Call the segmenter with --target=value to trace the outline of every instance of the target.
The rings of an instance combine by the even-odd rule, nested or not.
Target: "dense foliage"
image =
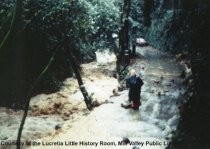
[[[37,87],[36,91],[32,94],[35,94],[41,91],[47,92],[56,91],[62,85],[61,81],[68,76],[72,76],[72,71],[69,65],[70,61],[69,61],[64,49],[70,50],[74,55],[78,62],[78,64],[82,62],[87,62],[95,59],[95,51],[99,49],[101,50],[106,49],[115,50],[115,42],[112,37],[112,33],[117,33],[119,29],[119,18],[120,12],[119,5],[116,1],[110,0],[93,0],[89,1],[83,0],[23,0],[22,3],[21,17],[16,22],[15,32],[12,33],[12,38],[1,52],[0,57],[1,61],[0,68],[2,72],[0,76],[1,83],[0,88],[1,92],[1,104],[11,104],[11,101],[23,99],[29,89],[31,84],[45,67],[49,61],[55,50],[59,49],[52,64]],[[0,41],[2,41],[10,29],[11,21],[15,12],[15,0],[2,0],[0,3],[0,18],[1,22],[0,27]]]
[[[209,86],[210,82],[209,75],[210,77],[210,60],[209,62],[210,56],[209,42],[210,40],[210,12],[210,1],[202,0],[188,0],[168,1],[164,0],[159,3],[155,3],[153,13],[152,11],[151,25],[148,29],[148,33],[145,34],[147,39],[157,47],[176,53],[183,53],[181,52],[189,53],[184,56],[185,59],[189,60],[192,71],[192,75],[187,80],[191,79],[192,82],[188,84],[188,90],[184,99],[186,103],[180,107],[181,117],[177,132],[175,133],[173,143],[167,148],[190,148],[188,149],[197,148],[208,148],[210,144],[207,140],[209,140],[209,135],[210,131],[209,127],[210,123],[210,114],[209,110],[210,106]]]
[[[190,42],[190,47],[189,51],[190,55],[190,60],[192,68],[192,73],[193,73],[192,77],[194,81],[192,85],[189,89],[189,92],[194,94],[188,97],[188,101],[183,107],[182,115],[182,119],[178,130],[178,136],[182,139],[177,139],[176,146],[174,147],[180,147],[189,148],[196,148],[202,146],[202,148],[208,148],[210,144],[207,140],[210,139],[209,135],[210,131],[209,124],[210,126],[210,110],[209,112],[210,104],[209,88],[210,80],[209,78],[210,74],[210,50],[209,46],[210,36],[210,27],[209,29],[210,23],[210,2],[204,0],[198,1],[183,1],[182,4],[183,11],[182,12],[183,16],[182,18],[185,25],[186,25],[185,30],[183,30],[183,35],[187,29],[189,38],[187,38]],[[182,146],[179,144],[183,144]]]

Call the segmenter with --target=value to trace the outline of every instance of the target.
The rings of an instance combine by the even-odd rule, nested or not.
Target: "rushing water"
[[[80,121],[76,122],[72,126],[66,133],[52,139],[51,141],[58,141],[73,140],[82,143],[81,141],[87,141],[83,144],[90,142],[88,146],[85,145],[75,146],[75,148],[112,148],[139,149],[137,148],[146,149],[164,149],[170,141],[173,131],[175,131],[179,120],[178,102],[182,99],[181,96],[184,91],[184,87],[182,85],[182,81],[179,77],[182,70],[182,66],[178,65],[172,56],[159,52],[151,47],[147,47],[143,48],[137,48],[137,52],[143,56],[141,59],[137,59],[133,65],[133,67],[140,73],[144,83],[142,89],[141,98],[142,104],[139,110],[137,111],[130,109],[123,109],[120,104],[128,102],[128,90],[120,92],[120,96],[113,97],[108,101],[114,102],[101,105]],[[131,141],[131,145],[119,145],[123,138],[127,138]],[[103,142],[100,146],[100,141],[104,141],[104,145]],[[97,145],[92,142],[98,143]],[[58,146],[54,148],[58,148]]]

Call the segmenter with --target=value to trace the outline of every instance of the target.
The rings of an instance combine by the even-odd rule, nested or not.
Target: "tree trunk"
[[[132,45],[132,57],[135,57],[136,55],[136,44],[134,42]]]
[[[144,25],[148,27],[151,25],[151,16],[150,16],[155,3],[155,1],[153,0],[144,0],[144,8],[143,12],[144,20]]]
[[[0,48],[1,54],[6,52],[8,51],[2,51],[4,48],[4,50],[7,48],[5,48],[11,40],[13,38],[14,38],[16,32],[18,27],[19,27],[19,22],[21,19],[22,12],[23,2],[22,0],[16,0],[15,7],[15,9],[13,13],[13,17],[11,22],[9,30],[6,34],[3,40],[0,44]],[[25,120],[27,116],[29,106],[30,98],[27,97],[27,102],[25,106],[24,113],[24,114],[21,121],[20,127],[18,131],[17,142],[17,149],[20,149],[20,144],[22,132],[24,126]]]
[[[119,32],[119,54],[117,58],[117,64],[116,62],[117,67],[117,70],[120,74],[121,70],[121,66],[125,67],[123,69],[128,66],[128,65],[130,61],[130,55],[129,38],[129,16],[131,5],[131,0],[124,0],[124,3],[122,11],[121,20],[121,28]]]
[[[121,27],[119,35],[119,39],[120,51],[120,59],[123,60],[125,58],[126,51],[125,53],[125,51],[130,49],[129,46],[129,16],[131,4],[131,0],[124,0],[123,13],[122,11],[121,22]],[[126,57],[126,58],[130,58],[128,57]]]
[[[31,95],[33,91],[43,76],[47,71],[52,63],[56,54],[57,54],[57,52],[60,47],[59,45],[54,52],[48,63],[41,73],[39,75],[36,80],[35,80],[31,86],[31,87],[28,93],[26,98],[26,102],[24,106],[25,106],[24,109],[24,113],[22,117],[21,123],[18,131],[17,142],[17,149],[18,149],[22,148],[20,146],[22,145],[20,145],[22,133],[24,126],[26,118],[28,114],[28,111],[30,104]]]
[[[79,69],[79,66],[77,64],[75,59],[70,50],[66,49],[66,51],[68,55],[71,65],[76,77],[77,81],[79,85],[79,87],[81,91],[84,98],[85,103],[88,109],[88,110],[92,110],[93,106],[92,104],[92,100],[88,94],[88,93],[84,85]]]

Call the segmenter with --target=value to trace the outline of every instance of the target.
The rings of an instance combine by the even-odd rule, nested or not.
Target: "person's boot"
[[[121,104],[121,108],[122,107],[126,109],[132,108],[132,104],[127,105]]]
[[[132,108],[134,110],[139,110],[139,105],[140,107],[141,103],[140,101],[133,101]]]

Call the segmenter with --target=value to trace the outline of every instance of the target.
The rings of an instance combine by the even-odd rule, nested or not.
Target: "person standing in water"
[[[141,105],[140,99],[141,89],[142,85],[144,84],[142,80],[139,76],[137,76],[136,72],[133,68],[130,72],[130,76],[126,81],[126,87],[129,88],[129,92],[128,95],[130,104],[126,105],[123,105],[122,103],[122,107],[124,107],[126,109],[131,108],[135,110],[138,110],[140,105]]]

